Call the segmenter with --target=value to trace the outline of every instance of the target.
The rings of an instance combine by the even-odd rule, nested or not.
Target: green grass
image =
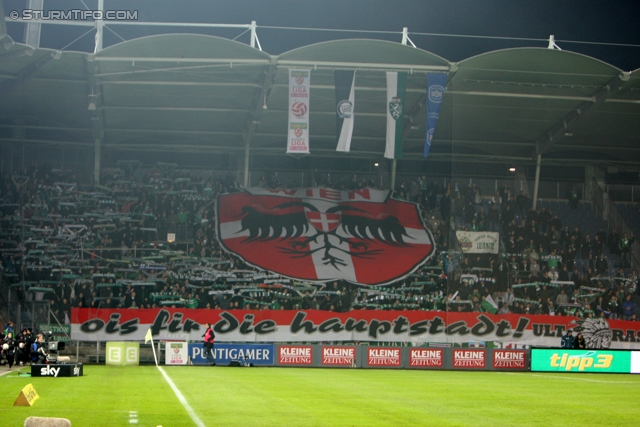
[[[640,424],[640,375],[508,373],[486,372],[290,368],[239,368],[186,366],[164,368],[199,417],[208,426],[473,426],[565,426],[569,425],[636,426]],[[69,418],[74,426],[129,426],[130,411],[137,411],[138,426],[196,426],[158,370],[153,366],[130,367],[87,366],[81,378],[37,378],[21,377],[14,373],[0,377],[0,423],[4,426],[21,426],[29,415]],[[13,402],[24,385],[32,383],[40,397],[32,407],[13,407]]]

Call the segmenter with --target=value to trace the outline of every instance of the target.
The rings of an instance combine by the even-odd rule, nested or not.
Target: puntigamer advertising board
[[[535,348],[531,350],[531,371],[574,372],[631,373],[640,373],[640,352],[636,351],[614,350],[564,349],[543,349]]]
[[[217,364],[222,365],[229,365],[233,360],[242,364],[249,364],[257,366],[267,366],[274,365],[274,344],[260,344],[216,343],[214,346],[214,357]],[[194,365],[208,364],[208,360],[203,355],[203,343],[188,343],[189,356]]]

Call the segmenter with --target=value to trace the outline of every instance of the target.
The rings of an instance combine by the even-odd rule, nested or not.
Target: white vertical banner
[[[289,103],[288,126],[287,153],[292,153],[309,154],[309,110],[310,88],[310,69],[289,69]]]

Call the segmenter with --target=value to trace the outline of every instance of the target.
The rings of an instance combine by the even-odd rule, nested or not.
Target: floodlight
[[[97,102],[97,96],[93,94],[92,94],[90,95],[89,96],[89,101],[88,110],[93,111],[95,111],[97,107],[96,108]]]

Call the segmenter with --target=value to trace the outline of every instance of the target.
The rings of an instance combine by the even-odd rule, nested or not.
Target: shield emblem
[[[353,105],[351,101],[347,100],[342,100],[338,103],[337,108],[337,112],[339,117],[343,119],[352,117]]]
[[[273,190],[261,188],[246,188],[240,192],[220,195],[218,199],[216,220],[217,236],[222,247],[248,264],[297,280],[324,282],[334,280],[344,280],[363,285],[379,285],[391,283],[407,277],[426,262],[434,253],[435,247],[432,236],[421,216],[418,205],[391,198],[389,191],[366,188],[353,191],[341,191],[323,188],[306,188]]]
[[[389,101],[389,110],[390,114],[394,120],[398,120],[398,118],[402,115],[403,109],[402,100],[398,97],[394,97],[390,103]]]
[[[341,217],[340,213],[325,213],[321,212],[305,211],[305,214],[308,221],[315,229],[324,233],[333,231],[337,228],[340,223]]]
[[[441,103],[443,98],[444,90],[443,86],[437,85],[433,85],[429,87],[429,100],[434,103]]]

